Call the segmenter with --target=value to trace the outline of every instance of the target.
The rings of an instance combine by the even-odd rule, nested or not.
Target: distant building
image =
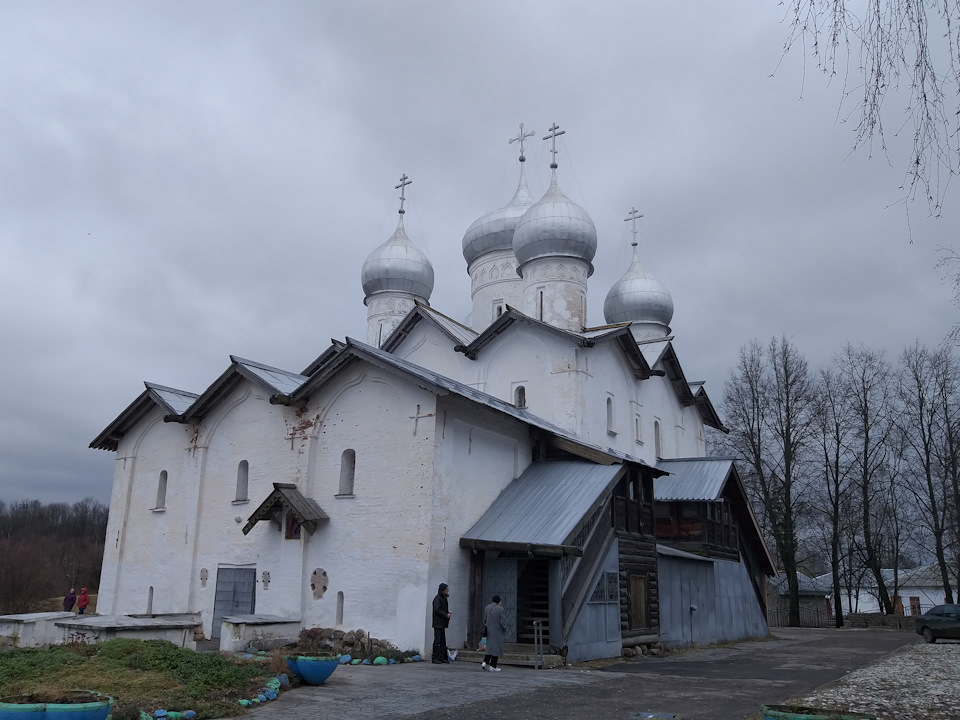
[[[829,575],[813,578],[798,572],[800,627],[829,627],[834,625],[834,617],[832,603],[831,579]],[[789,589],[786,575],[780,574],[768,581],[767,588],[767,619],[770,627],[790,626],[789,597]]]
[[[889,593],[896,613],[907,615],[918,615],[934,606],[946,603],[943,582],[939,568],[935,563],[917,568],[900,570],[896,575],[892,568],[882,570],[885,585]],[[877,613],[881,611],[876,580],[868,569],[862,568],[853,579],[841,578],[843,605],[845,612],[860,613]],[[832,580],[830,574],[817,577],[819,583],[825,583],[832,597]],[[956,603],[958,596],[957,582],[955,575],[952,579],[953,598]]]
[[[472,223],[462,241],[474,306],[468,326],[429,307],[435,274],[429,260],[407,237],[403,223],[406,177],[401,180],[400,220],[394,234],[370,254],[360,273],[368,313],[366,340],[335,342],[298,373],[235,357],[223,373],[199,394],[152,384],[90,444],[117,455],[99,603],[101,613],[201,613],[206,635],[218,638],[222,618],[256,612],[293,619],[307,626],[359,628],[406,649],[431,645],[430,601],[441,582],[451,585],[449,644],[469,647],[479,639],[482,609],[494,593],[501,595],[510,625],[508,641],[531,642],[540,627],[545,643],[577,660],[618,655],[648,645],[730,640],[766,635],[762,578],[773,569],[731,461],[705,460],[704,428],[724,429],[702,384],[688,382],[671,343],[672,297],[637,256],[606,296],[604,327],[587,328],[587,285],[598,240],[590,215],[560,191],[555,161],[548,191],[536,202],[524,179],[521,148],[520,180],[512,202]],[[703,470],[715,481],[706,495],[656,504],[654,492],[667,492],[672,481]],[[678,532],[690,529],[687,506],[695,507],[700,536],[660,535],[661,520],[676,517]]]

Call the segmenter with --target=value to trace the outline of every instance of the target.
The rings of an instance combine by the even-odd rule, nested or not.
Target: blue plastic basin
[[[28,702],[32,697],[28,695],[0,699],[0,720],[105,720],[110,713],[114,702],[112,698],[93,691],[73,691],[67,695],[76,698],[76,702],[64,703],[44,703]],[[16,699],[24,700],[26,702],[9,702]]]
[[[304,683],[311,685],[320,685],[335,671],[339,663],[338,658],[322,658],[302,656],[298,656],[296,659],[297,668]]]

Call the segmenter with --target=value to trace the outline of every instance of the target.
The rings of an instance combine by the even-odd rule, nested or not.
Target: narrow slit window
[[[526,397],[525,386],[516,386],[515,392],[514,403],[517,408],[526,408],[527,404]]]
[[[656,457],[663,458],[662,437],[661,426],[659,420],[654,421],[654,441]]]
[[[247,460],[242,460],[238,465],[235,496],[235,501],[244,501],[248,500],[248,490],[249,464]]]
[[[166,508],[166,499],[168,475],[167,470],[160,471],[157,488],[155,508],[158,509]]]
[[[355,477],[356,455],[355,450],[351,449],[347,449],[342,453],[341,460],[340,478],[338,495],[343,495],[348,496],[354,494],[354,483]]]
[[[613,400],[611,397],[607,397],[606,402],[606,411],[607,433],[614,433],[614,415]]]

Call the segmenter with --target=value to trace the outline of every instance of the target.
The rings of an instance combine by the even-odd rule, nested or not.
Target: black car
[[[960,605],[956,604],[937,605],[917,617],[915,623],[916,632],[922,636],[926,642],[933,643],[939,638],[955,638],[960,639]]]

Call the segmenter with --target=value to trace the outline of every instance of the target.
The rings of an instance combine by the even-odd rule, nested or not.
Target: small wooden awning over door
[[[275,521],[282,526],[282,521],[286,511],[292,512],[301,526],[312,535],[317,528],[317,523],[321,520],[329,520],[328,516],[314,499],[305,497],[301,494],[295,485],[291,483],[273,483],[274,489],[249,518],[242,530],[243,534],[247,534],[261,520]]]

